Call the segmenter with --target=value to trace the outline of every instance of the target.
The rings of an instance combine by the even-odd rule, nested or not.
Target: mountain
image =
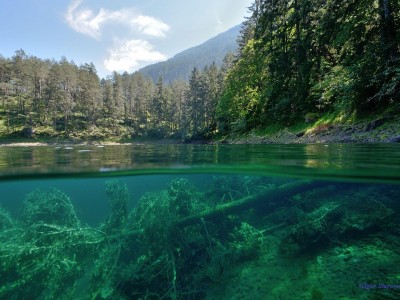
[[[194,67],[201,69],[207,65],[211,65],[213,61],[220,67],[225,56],[229,52],[235,52],[237,48],[237,44],[236,41],[242,25],[238,25],[208,40],[202,44],[188,49],[175,55],[175,56],[165,61],[153,64],[140,69],[139,72],[151,78],[155,83],[162,74],[164,83],[170,83],[175,80],[178,79],[188,80],[191,73]]]

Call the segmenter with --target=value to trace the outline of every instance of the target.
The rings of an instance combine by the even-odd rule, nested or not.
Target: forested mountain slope
[[[208,65],[210,65],[214,62],[218,67],[222,65],[225,55],[230,52],[235,52],[237,48],[237,43],[236,41],[240,31],[241,25],[237,25],[227,31],[216,36],[208,40],[202,44],[188,49],[163,62],[161,62],[144,67],[139,72],[151,78],[155,84],[161,74],[165,83],[171,83],[175,80],[180,79],[187,81],[194,67],[201,69]]]

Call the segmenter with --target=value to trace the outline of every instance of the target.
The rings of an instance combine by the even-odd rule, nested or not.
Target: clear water
[[[0,147],[0,299],[400,299],[400,147],[396,145],[111,145],[107,146],[15,147]]]

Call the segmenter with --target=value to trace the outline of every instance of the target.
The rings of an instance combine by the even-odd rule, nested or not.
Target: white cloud
[[[166,56],[159,52],[154,50],[152,45],[148,42],[143,40],[128,40],[118,47],[109,51],[109,56],[104,62],[105,68],[109,71],[125,71],[132,72],[139,66],[140,62],[155,62],[165,60]]]
[[[138,15],[131,9],[123,9],[115,11],[111,11],[101,8],[97,14],[94,14],[92,10],[88,9],[80,9],[79,7],[83,0],[74,0],[68,8],[65,18],[69,26],[76,31],[96,39],[100,39],[101,35],[101,27],[107,22],[114,22],[126,25],[145,34],[158,37],[164,37],[166,32],[171,28],[165,23],[150,16]]]
[[[106,20],[106,12],[102,9],[95,17],[91,10],[87,9],[77,10],[80,4],[81,4],[81,0],[75,0],[69,7],[67,13],[65,17],[68,23],[71,28],[78,32],[89,36],[96,39],[100,39],[100,27],[102,23]]]
[[[141,31],[146,34],[158,37],[164,37],[166,32],[168,31],[170,27],[165,23],[152,17],[140,15],[131,21],[131,24],[133,28],[137,27],[139,31]]]

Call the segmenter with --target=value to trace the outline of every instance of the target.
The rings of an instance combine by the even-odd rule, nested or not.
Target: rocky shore
[[[387,118],[383,117],[369,122],[361,122],[349,125],[338,124],[332,125],[318,125],[309,130],[298,132],[292,132],[286,129],[270,135],[262,136],[252,133],[241,136],[228,137],[216,143],[229,144],[265,144],[274,143],[278,144],[301,143],[307,144],[316,143],[400,143],[400,117],[393,117]]]
[[[162,139],[155,139],[145,138],[119,141],[85,140],[70,140],[54,139],[45,140],[29,139],[25,138],[20,140],[16,139],[0,142],[0,147],[5,146],[35,146],[62,145],[108,145],[131,144],[291,144],[340,143],[400,143],[400,116],[392,117],[383,117],[367,122],[360,122],[353,124],[323,124],[314,126],[307,130],[298,132],[294,132],[289,129],[284,129],[268,135],[260,135],[253,132],[240,135],[236,134],[216,140],[192,140],[170,139],[166,138]]]

